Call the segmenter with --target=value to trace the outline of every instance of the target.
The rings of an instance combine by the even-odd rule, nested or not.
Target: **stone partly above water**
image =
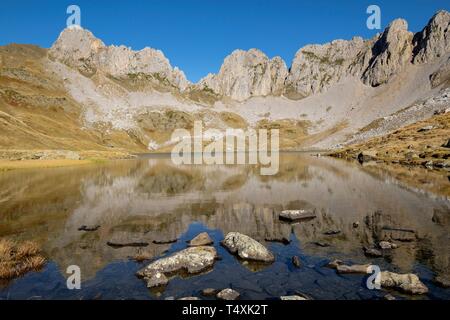
[[[316,218],[316,214],[314,210],[305,209],[301,209],[299,210],[286,210],[282,211],[279,215],[279,219],[282,220],[292,222],[297,222],[303,220]]]
[[[203,232],[199,234],[198,235],[188,242],[189,246],[202,246],[209,245],[213,244],[213,241],[208,234],[209,233]]]
[[[225,288],[227,289],[224,289],[217,294],[217,298],[223,300],[236,300],[238,299],[240,295],[239,292],[236,291],[230,288]]]
[[[380,249],[387,250],[394,249],[398,248],[398,245],[394,243],[387,241],[380,241],[378,245]]]
[[[361,265],[347,265],[343,264],[343,262],[339,260],[336,260],[329,262],[326,266],[333,269],[336,269],[337,272],[343,274],[351,273],[366,274],[368,273],[369,264]]]
[[[397,289],[406,293],[413,294],[424,294],[428,292],[428,288],[422,283],[417,275],[413,274],[399,274],[387,271],[383,271],[380,275],[381,275],[381,286],[387,288],[392,288]]]
[[[390,227],[383,227],[381,235],[382,239],[387,240],[395,240],[403,242],[411,242],[416,240],[416,234],[414,230],[400,228]]]
[[[307,300],[307,299],[301,296],[297,295],[294,295],[290,296],[281,296],[280,299],[283,300]]]
[[[137,276],[144,278],[147,282],[147,287],[152,287],[167,284],[167,282],[164,283],[164,278],[161,280],[161,274],[165,275],[183,271],[185,271],[190,274],[196,274],[205,271],[213,266],[217,255],[216,248],[204,246],[199,246],[197,247],[192,247],[182,250],[167,257],[159,259],[151,263],[146,267],[137,272]]]
[[[228,249],[231,253],[236,254],[241,258],[247,260],[259,261],[264,262],[272,262],[275,260],[273,254],[263,245],[250,237],[240,233],[236,232],[229,232],[221,243],[221,244]]]

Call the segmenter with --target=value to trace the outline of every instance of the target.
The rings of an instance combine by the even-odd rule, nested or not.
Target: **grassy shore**
[[[106,162],[110,160],[127,159],[131,159],[136,157],[125,151],[97,151],[93,150],[81,151],[53,150],[0,150],[0,171],[5,171],[19,169],[55,168],[60,167],[75,166],[100,163]]]
[[[358,160],[362,162],[374,161],[388,163],[398,164],[406,166],[420,166],[432,169],[450,169],[450,112],[443,114],[434,116],[428,119],[406,126],[384,136],[374,138],[359,144],[351,145],[331,153],[329,155],[340,158]]]

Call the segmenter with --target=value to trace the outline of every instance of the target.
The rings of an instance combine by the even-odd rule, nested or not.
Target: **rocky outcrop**
[[[225,58],[223,65],[217,75],[210,74],[201,80],[199,84],[202,88],[208,88],[221,95],[230,97],[236,100],[241,101],[253,96],[279,95],[283,92],[285,78],[287,77],[288,71],[285,63],[280,57],[276,57],[269,59],[262,51],[255,49],[251,49],[247,51],[239,50],[235,50],[232,54]]]
[[[435,14],[431,19],[425,28],[414,36],[414,63],[426,63],[430,62],[436,58],[442,57],[450,52],[450,13],[443,10]]]
[[[145,48],[139,51],[134,51],[127,47],[123,46],[107,46],[100,40],[95,37],[90,31],[77,27],[72,27],[64,29],[49,51],[49,57],[54,60],[61,62],[68,66],[76,69],[86,76],[92,76],[98,72],[102,72],[113,77],[127,77],[140,74],[151,75],[160,81],[173,86],[183,91],[189,84],[183,72],[177,68],[172,68],[169,61],[160,50],[156,50],[151,48]]]
[[[136,51],[124,46],[107,46],[90,32],[81,28],[72,27],[64,30],[49,51],[49,57],[78,70],[86,76],[92,76],[99,72],[120,79],[139,76],[142,81],[156,81],[166,87],[201,95],[198,99],[213,94],[215,100],[225,97],[240,101],[259,96],[274,96],[283,95],[291,99],[298,99],[325,91],[330,87],[349,78],[358,79],[368,86],[379,86],[387,83],[394,77],[398,75],[411,63],[419,64],[432,62],[450,53],[450,13],[441,10],[434,16],[423,30],[415,35],[408,31],[408,23],[402,19],[394,20],[383,33],[367,41],[357,36],[350,40],[337,40],[321,45],[308,45],[298,50],[289,70],[283,60],[279,57],[270,58],[258,49],[236,50],[226,57],[218,73],[209,74],[194,85],[190,84],[181,70],[172,67],[169,61],[161,51],[149,48]],[[440,85],[448,80],[448,68],[442,71],[438,70],[430,78],[433,87]]]
[[[297,99],[322,92],[331,86],[351,77],[359,79],[365,84],[376,87],[387,83],[395,76],[401,73],[408,64],[431,62],[450,53],[449,27],[450,15],[447,11],[439,11],[430,21],[423,31],[415,35],[409,31],[407,22],[402,19],[395,19],[383,33],[369,40],[364,40],[360,37],[355,37],[351,40],[337,40],[321,45],[308,45],[300,49],[296,54],[288,73],[284,63],[279,57],[269,60],[261,51],[254,49],[247,51],[237,50],[227,57],[217,75],[210,74],[199,82],[203,88],[207,87],[216,93],[238,100],[243,100],[255,96],[276,95],[281,93],[290,99]],[[439,78],[433,81],[438,82],[443,77],[438,73]]]
[[[372,49],[373,57],[370,62],[369,68],[365,71],[362,78],[365,83],[375,87],[388,82],[392,77],[400,72],[406,64],[410,61],[413,49],[412,42],[413,34],[408,31],[408,25],[406,21],[402,19],[397,19],[392,22],[375,43]]]
[[[363,71],[365,66],[369,63],[370,55],[370,41],[364,41],[361,37],[356,37],[349,41],[343,40],[338,40],[322,45],[308,45],[298,51],[294,58],[286,84],[286,91],[294,91],[304,96],[308,96],[320,92],[327,87],[338,82],[346,77],[358,75]]]
[[[222,242],[222,245],[226,247],[230,252],[238,255],[241,259],[257,261],[266,262],[274,262],[274,255],[264,246],[260,243],[253,239],[243,234],[236,232],[229,232],[226,236]]]

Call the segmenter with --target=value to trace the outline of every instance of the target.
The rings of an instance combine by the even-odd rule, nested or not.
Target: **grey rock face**
[[[57,40],[49,50],[49,57],[65,64],[70,67],[77,69],[86,76],[92,76],[98,71],[105,73],[114,77],[123,77],[140,73],[155,76],[162,81],[166,81],[180,90],[184,90],[189,84],[183,72],[176,68],[172,68],[169,61],[160,50],[156,50],[151,48],[145,48],[139,51],[134,51],[124,46],[106,46],[102,41],[98,39],[89,31],[81,28],[71,27],[63,30]]]
[[[232,54],[225,58],[223,65],[217,75],[210,74],[201,80],[198,84],[203,88],[209,88],[218,94],[230,97],[236,100],[241,101],[253,96],[280,95],[283,90],[284,82],[288,74],[288,70],[285,63],[280,57],[276,57],[269,59],[262,51],[255,49],[251,49],[247,51],[239,50],[235,50]]]
[[[255,240],[243,234],[236,232],[229,232],[226,236],[222,242],[222,245],[226,247],[231,253],[235,253],[241,258],[246,260],[250,260],[266,262],[273,262],[274,258],[273,254],[263,245]]]
[[[450,13],[443,10],[435,14],[423,30],[415,35],[414,40],[414,63],[427,63],[433,60],[433,59],[441,57],[449,53],[450,49]]]
[[[424,294],[428,292],[428,288],[421,282],[417,275],[413,274],[399,274],[387,271],[383,271],[380,275],[381,275],[381,286],[387,288],[394,288],[410,294]]]
[[[387,83],[394,77],[402,73],[407,65],[429,63],[448,55],[450,51],[450,12],[440,11],[432,18],[424,29],[416,34],[409,32],[407,22],[402,19],[394,20],[383,33],[369,40],[363,40],[360,36],[349,40],[337,40],[321,45],[308,45],[298,50],[289,70],[281,57],[270,58],[258,49],[236,50],[226,57],[218,73],[208,75],[194,85],[190,84],[181,70],[172,67],[169,61],[160,50],[145,48],[139,51],[134,51],[124,46],[107,46],[90,32],[81,28],[66,28],[48,52],[49,57],[78,70],[86,76],[92,76],[98,72],[118,78],[144,74],[150,76],[164,84],[180,91],[200,89],[213,92],[218,97],[227,97],[239,101],[258,96],[274,96],[283,95],[292,99],[298,99],[325,91],[331,86],[350,78],[358,79],[368,86],[379,86]],[[435,87],[449,80],[448,68],[444,66],[430,77],[431,85]]]
[[[138,271],[137,275],[143,278],[147,281],[147,285],[151,286],[160,282],[156,278],[158,274],[170,274],[175,272],[184,271],[191,274],[199,273],[208,269],[213,266],[217,254],[215,249],[212,247],[201,246],[197,247],[191,247],[173,254],[171,256],[160,259],[153,262],[143,269]]]
[[[371,60],[369,67],[363,75],[362,78],[365,83],[373,86],[377,86],[388,82],[392,76],[398,74],[411,59],[413,47],[412,42],[413,34],[406,29],[408,29],[408,25],[406,21],[402,19],[398,19],[393,21],[376,42],[372,50],[375,54]]]
[[[369,63],[370,55],[370,41],[364,41],[361,37],[356,37],[349,41],[343,40],[338,40],[322,45],[308,45],[298,51],[293,61],[286,83],[286,87],[299,93],[306,96],[320,92],[325,88],[340,81],[342,79],[349,76],[359,75]]]

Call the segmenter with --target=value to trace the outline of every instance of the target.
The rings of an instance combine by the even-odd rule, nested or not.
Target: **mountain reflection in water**
[[[19,279],[1,283],[0,298],[114,298],[131,298],[144,299],[197,295],[200,290],[211,286],[221,288],[230,286],[241,292],[243,298],[260,299],[301,292],[317,299],[364,299],[382,297],[387,291],[366,290],[364,277],[356,275],[337,276],[335,271],[322,267],[328,260],[337,258],[349,262],[379,264],[382,270],[417,273],[430,289],[429,298],[450,299],[450,291],[435,286],[431,280],[437,275],[449,276],[449,230],[450,204],[448,200],[404,187],[382,174],[366,170],[358,165],[334,159],[312,157],[307,154],[287,153],[281,155],[279,173],[274,176],[260,176],[258,167],[249,165],[191,166],[174,166],[169,157],[159,156],[80,167],[14,171],[0,173],[0,236],[23,240],[33,240],[40,244],[49,262],[43,271],[30,273]],[[176,276],[164,290],[147,290],[144,282],[135,277],[135,272],[149,262],[138,263],[129,259],[139,254],[153,259],[187,247],[185,241],[203,231],[210,233],[222,258],[209,273],[186,278]],[[229,231],[241,232],[265,244],[277,256],[274,264],[257,267],[240,262],[221,247],[219,243]],[[402,234],[390,229],[405,229],[414,231],[414,241],[397,241],[401,246],[384,258],[366,258],[361,247],[373,244],[386,237],[402,240]],[[277,216],[282,209],[315,208],[318,215],[316,219],[293,225],[280,222]],[[82,270],[82,290],[66,290],[66,267],[77,264]],[[149,246],[114,248],[107,245],[108,240],[116,243],[147,242]],[[300,269],[295,269],[289,259],[297,254],[303,262]],[[78,231],[81,225],[102,226],[95,232]],[[290,238],[292,242],[288,245],[264,240]],[[177,243],[153,244],[154,240],[163,242],[178,239]],[[329,230],[341,230],[338,235],[324,235]],[[330,244],[326,247],[317,246],[317,242]]]

